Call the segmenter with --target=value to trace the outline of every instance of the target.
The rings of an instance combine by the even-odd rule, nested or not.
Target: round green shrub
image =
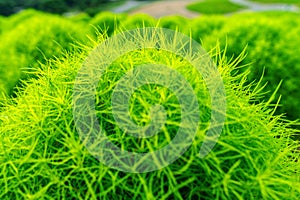
[[[4,31],[9,31],[14,29],[18,25],[26,22],[26,20],[30,20],[30,18],[36,16],[34,17],[41,16],[45,16],[46,14],[39,11],[38,11],[31,9],[27,9],[22,11],[17,14],[12,15],[8,17],[6,17],[6,25],[4,29]]]
[[[109,35],[112,35],[114,31],[120,24],[122,22],[126,19],[126,15],[124,14],[117,14],[119,15],[109,12],[102,12],[100,13],[94,17],[93,18],[89,23],[97,28],[101,33],[105,33]]]
[[[83,23],[87,24],[91,21],[92,17],[91,17],[86,13],[81,13],[77,14],[73,16],[70,17],[71,20],[75,22]]]
[[[209,125],[210,109],[209,95],[201,78],[185,60],[168,52],[153,49],[131,52],[117,59],[100,78],[96,99],[97,115],[111,140],[121,146],[139,152],[160,147],[169,141],[180,121],[176,113],[180,113],[180,107],[170,93],[163,88],[143,87],[138,91],[132,102],[168,102],[172,104],[172,109],[166,108],[170,115],[168,119],[173,122],[169,128],[164,129],[164,134],[159,134],[148,140],[144,139],[138,141],[119,130],[115,121],[111,119],[110,96],[118,79],[131,68],[143,63],[164,63],[181,72],[192,85],[201,107],[200,124],[193,144],[182,157],[167,167],[157,171],[138,174],[121,172],[107,167],[92,157],[78,137],[74,124],[72,102],[73,84],[79,68],[93,46],[88,49],[78,49],[64,59],[50,62],[42,67],[38,73],[39,78],[31,80],[13,101],[7,101],[0,114],[0,199],[7,199],[285,199],[298,200],[300,195],[299,161],[299,153],[294,150],[300,145],[289,137],[295,132],[280,121],[280,117],[271,115],[273,111],[264,104],[250,104],[258,88],[251,90],[250,86],[245,85],[245,73],[235,77],[230,74],[239,61],[228,63],[223,55],[218,51],[214,53],[226,90],[227,109],[225,125],[216,146],[208,156],[202,159],[198,157],[199,149]],[[133,119],[143,122],[140,115],[147,110],[147,104],[140,103],[131,114]]]
[[[152,17],[146,14],[142,14],[138,13],[140,14],[135,14],[127,17],[125,21],[123,21],[121,25],[126,29],[128,30],[137,28],[138,27],[153,27],[157,24],[156,20]]]
[[[220,31],[223,27],[225,23],[226,20],[227,19],[222,16],[204,16],[206,15],[199,17],[195,18],[190,21],[190,27],[192,27],[193,28],[189,28],[192,34],[192,38],[199,42],[200,42],[206,37],[213,34],[215,32],[216,32]],[[185,27],[187,26],[185,25],[184,25]]]
[[[294,120],[300,118],[300,107],[299,103],[300,95],[297,88],[300,84],[299,78],[300,74],[300,58],[297,51],[300,45],[300,20],[293,15],[287,14],[277,15],[267,14],[243,14],[230,17],[224,21],[223,28],[204,38],[204,45],[209,48],[215,45],[218,39],[224,49],[227,44],[227,57],[237,57],[243,50],[246,45],[247,56],[242,64],[248,64],[251,71],[247,81],[259,80],[264,72],[264,82],[268,82],[265,91],[270,91],[263,100],[266,101],[272,97],[272,93],[278,86],[281,80],[284,80],[272,102],[274,105],[281,94],[282,98],[277,113],[286,113],[287,118]]]
[[[180,31],[180,32],[188,34],[189,32],[188,28],[186,27],[189,27],[189,22],[187,18],[180,16],[165,16],[167,17],[162,17],[159,21],[159,26],[161,26],[161,27]]]
[[[0,50],[1,48],[0,63],[0,83],[2,91],[8,94],[11,94],[12,90],[19,81],[21,79],[28,77],[27,72],[39,67],[40,63],[44,63],[47,59],[60,56],[62,51],[69,51],[74,48],[72,44],[75,39],[82,42],[85,37],[83,33],[87,33],[88,27],[79,25],[63,18],[50,15],[39,15],[34,15],[21,23],[17,24],[15,28],[2,34],[0,39],[1,43]],[[16,21],[17,17],[13,20]]]

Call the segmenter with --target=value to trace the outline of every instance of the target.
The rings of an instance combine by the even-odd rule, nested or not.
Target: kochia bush
[[[223,47],[227,44],[227,57],[236,57],[244,48],[247,44],[247,56],[242,64],[250,64],[248,68],[251,72],[248,78],[250,82],[254,80],[259,80],[264,71],[263,81],[268,83],[265,90],[271,92],[265,96],[267,99],[271,97],[273,92],[277,87],[281,80],[283,80],[282,86],[279,89],[275,98],[272,103],[276,103],[280,94],[282,97],[277,113],[285,113],[289,119],[300,119],[300,106],[299,101],[300,97],[300,93],[297,89],[300,83],[300,59],[298,51],[300,44],[300,21],[297,14],[283,14],[278,17],[278,13],[272,14],[245,14],[233,16],[224,21],[223,26],[219,31],[212,32],[211,35],[203,39],[205,45],[209,48],[215,45],[217,39]]]
[[[254,105],[250,103],[255,97],[260,88],[251,88],[245,85],[246,75],[232,76],[231,73],[240,60],[229,64],[219,50],[213,52],[226,89],[227,112],[224,127],[216,146],[208,156],[202,159],[198,157],[199,149],[210,123],[210,98],[204,82],[187,61],[171,53],[156,49],[138,50],[122,56],[112,64],[100,79],[96,97],[96,112],[102,127],[111,141],[123,148],[138,152],[151,151],[168,143],[180,125],[180,105],[164,87],[157,85],[149,85],[138,90],[129,105],[132,109],[129,115],[139,123],[147,123],[148,103],[163,102],[168,114],[167,124],[160,133],[150,138],[136,140],[121,131],[112,116],[110,95],[121,75],[139,64],[146,63],[164,63],[177,70],[190,82],[197,96],[201,111],[200,122],[194,142],[185,154],[172,164],[158,171],[138,174],[123,172],[109,168],[92,157],[79,138],[74,125],[72,103],[73,84],[78,71],[87,55],[95,46],[78,49],[64,59],[50,62],[39,70],[38,79],[33,79],[13,101],[8,101],[2,109],[0,117],[0,167],[0,199],[149,199],[285,199],[298,200],[300,195],[299,154],[296,150],[300,145],[289,137],[296,131],[285,127],[289,124],[282,123],[279,116],[274,116],[271,109],[262,103]]]
[[[88,32],[88,26],[77,25],[66,19],[57,16],[37,14],[29,17],[25,20],[23,22],[17,23],[15,27],[9,31],[4,32],[1,36],[0,40],[1,44],[0,49],[1,49],[0,62],[0,86],[4,93],[11,94],[13,89],[22,77],[22,79],[28,77],[27,71],[31,72],[40,66],[40,63],[45,63],[47,59],[56,57],[60,55],[62,51],[69,51],[74,48],[72,44],[75,39],[82,42],[85,37],[84,34]],[[11,20],[14,22],[17,20]]]
[[[127,17],[125,14],[114,14],[110,12],[101,12],[93,18],[90,22],[90,24],[96,27],[100,32],[105,33],[109,35],[112,35],[116,28],[117,27],[121,24],[120,23],[125,21]]]

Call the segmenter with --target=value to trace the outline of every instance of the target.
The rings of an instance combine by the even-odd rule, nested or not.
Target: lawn
[[[231,1],[225,0],[206,0],[204,1],[193,3],[187,6],[188,9],[192,11],[194,11],[205,14],[223,14],[235,12],[245,8],[244,6],[239,5],[229,2]]]
[[[298,6],[300,6],[300,1],[298,0],[250,0],[254,2],[269,3],[281,3],[290,4],[294,4]]]

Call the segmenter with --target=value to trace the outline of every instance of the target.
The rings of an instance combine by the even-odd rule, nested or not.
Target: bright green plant
[[[1,43],[0,50],[1,48],[0,63],[0,83],[1,91],[7,94],[11,94],[14,87],[19,81],[21,79],[28,77],[28,75],[24,72],[29,72],[39,67],[41,61],[43,64],[49,58],[60,56],[62,51],[70,51],[73,47],[72,43],[75,39],[83,41],[84,33],[88,31],[88,26],[83,26],[75,24],[68,20],[55,16],[38,14],[27,18],[27,12],[26,14],[26,20],[17,24],[13,29],[2,34],[0,39]],[[13,18],[11,23],[14,22],[19,21],[19,18],[25,18],[21,15]]]
[[[134,14],[136,15],[128,16],[126,19],[121,25],[127,29],[134,29],[138,27],[144,27],[142,26],[148,27],[152,27],[156,25],[156,20],[152,17],[146,14]]]
[[[223,14],[235,12],[245,8],[244,6],[238,5],[229,1],[230,0],[204,0],[206,1],[202,1],[194,3],[189,4],[187,7],[189,10],[197,12],[204,14]]]
[[[281,123],[280,116],[273,115],[273,110],[267,103],[249,104],[261,92],[259,84],[245,85],[246,73],[235,76],[230,75],[243,56],[235,61],[228,61],[218,49],[212,52],[223,79],[226,92],[227,107],[226,120],[222,134],[216,146],[208,156],[202,159],[198,157],[199,149],[209,125],[210,107],[209,95],[204,82],[187,61],[169,52],[153,49],[138,50],[124,55],[112,63],[100,79],[96,97],[97,116],[111,141],[123,148],[138,152],[151,151],[167,144],[174,135],[180,123],[180,106],[174,95],[163,86],[147,85],[137,90],[130,103],[132,119],[143,126],[147,121],[149,104],[160,103],[165,106],[168,114],[167,124],[160,134],[153,137],[139,140],[123,133],[113,119],[110,104],[111,94],[117,82],[128,70],[142,63],[163,63],[180,72],[191,84],[197,96],[201,111],[199,128],[193,144],[182,157],[167,167],[157,171],[139,174],[127,173],[112,169],[98,162],[87,150],[79,139],[74,125],[72,107],[72,90],[75,77],[83,61],[94,46],[88,45],[82,49],[75,49],[74,53],[64,55],[65,59],[53,61],[41,67],[37,74],[39,78],[29,81],[16,98],[7,101],[0,115],[0,199],[201,199],[299,199],[300,193],[298,153],[294,150],[300,145],[289,137],[295,132],[285,123]]]
[[[89,23],[94,26],[103,33],[105,33],[109,35],[112,35],[115,29],[119,26],[121,22],[125,21],[127,17],[125,14],[119,14],[119,15],[111,13],[112,12],[101,12],[92,19]]]
[[[44,16],[45,14],[41,12],[35,10],[29,9],[28,10],[24,10],[18,13],[19,14],[12,15],[8,17],[4,18],[6,22],[6,26],[4,27],[2,27],[0,28],[4,30],[2,31],[9,31],[14,29],[18,25],[26,22],[26,20],[30,20],[31,17],[36,16],[34,17],[40,16]]]
[[[167,17],[162,17],[159,21],[159,26],[170,29],[175,30],[177,30],[184,33],[188,34],[190,32],[187,27],[189,26],[189,20],[187,18],[180,16],[165,16]],[[190,28],[192,29],[191,26]]]
[[[80,13],[75,15],[74,15],[70,17],[69,17],[72,21],[81,23],[85,23],[86,24],[90,22],[92,18],[91,16],[90,16],[86,13]]]
[[[285,113],[289,119],[296,119],[300,118],[300,109],[299,104],[300,94],[298,90],[299,80],[300,58],[297,50],[300,45],[300,21],[297,14],[282,14],[278,16],[279,13],[269,14],[245,14],[233,16],[224,21],[223,28],[214,32],[209,36],[203,39],[203,44],[208,46],[207,48],[214,46],[217,40],[223,45],[228,44],[227,56],[237,56],[247,44],[248,57],[243,62],[243,64],[250,64],[249,68],[251,72],[248,78],[249,82],[259,79],[264,72],[264,82],[268,82],[266,87],[266,91],[274,91],[277,87],[279,83],[283,80],[282,85],[277,94],[277,98],[281,95],[282,99],[278,108],[278,113]],[[270,98],[273,92],[269,92],[266,96]]]
[[[160,19],[159,26],[173,29],[177,29],[184,33],[189,34],[195,39],[200,42],[209,49],[213,47],[218,39],[222,46],[225,46],[227,40],[228,47],[227,56],[229,57],[238,55],[247,44],[248,48],[248,55],[243,64],[253,63],[251,67],[251,73],[248,77],[250,82],[255,79],[259,79],[265,67],[265,74],[264,81],[268,81],[268,85],[266,90],[274,91],[283,78],[283,83],[277,94],[282,96],[281,106],[278,109],[278,113],[287,113],[288,119],[298,119],[300,111],[298,103],[299,95],[297,91],[299,68],[299,58],[297,51],[299,44],[299,14],[274,12],[242,14],[230,17],[216,16],[202,16],[189,21],[179,16],[167,17]],[[157,23],[153,18],[146,15],[137,15],[133,16],[117,15],[110,13],[102,13],[98,15],[90,21],[89,17],[83,16],[84,20],[76,20],[76,17],[71,19],[74,23],[70,22],[64,18],[55,17],[56,24],[62,28],[44,27],[45,21],[51,21],[53,16],[44,14],[33,10],[28,10],[2,20],[3,26],[1,26],[2,36],[0,40],[3,41],[1,47],[3,53],[1,56],[1,88],[9,93],[19,79],[20,75],[20,68],[27,68],[33,66],[38,66],[37,62],[43,62],[44,59],[43,52],[47,58],[58,55],[60,50],[71,47],[68,42],[72,37],[77,38],[82,36],[82,30],[93,30],[97,28],[103,32],[107,31],[107,35],[112,35],[116,27],[120,26],[129,29],[142,26],[143,22],[147,26],[153,26]],[[39,35],[37,32],[41,33],[44,42],[37,42],[37,37],[30,39],[28,35]],[[11,66],[9,71],[6,66]],[[47,31],[51,32],[49,37]],[[266,96],[269,98],[272,93]],[[40,21],[35,25],[35,21]],[[67,25],[63,25],[66,21]]]
[[[220,31],[223,27],[227,19],[222,16],[207,16],[203,15],[205,16],[198,17],[191,20],[190,23],[189,23],[192,28],[190,28],[190,31],[192,34],[193,39],[200,42],[201,41],[208,36],[216,32]]]
[[[0,16],[0,35],[5,29],[5,27],[6,23],[5,18]]]

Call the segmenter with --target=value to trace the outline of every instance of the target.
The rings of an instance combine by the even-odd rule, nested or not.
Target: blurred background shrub
[[[112,34],[117,27],[119,27],[120,24],[126,20],[128,16],[125,14],[121,14],[117,15],[110,12],[101,12],[93,18],[90,22],[91,25],[95,26],[99,31],[103,33],[104,32],[108,34],[108,35],[112,35]]]
[[[157,23],[157,21],[152,17],[146,14],[138,13],[140,14],[137,14],[130,16],[127,17],[121,25],[127,29],[131,29],[143,27],[152,27],[156,25]]]
[[[32,16],[27,16],[32,14],[31,10],[29,13],[25,12],[11,18],[7,20],[8,31],[4,31],[0,39],[1,46],[0,47],[1,54],[0,55],[0,87],[8,95],[12,94],[12,90],[16,86],[20,79],[24,79],[29,76],[26,72],[39,67],[39,63],[46,63],[48,59],[61,56],[63,51],[69,51],[73,48],[72,44],[75,41],[83,41],[87,32],[87,27],[74,23],[67,19],[64,19],[60,17],[51,15],[38,13]],[[22,23],[17,23],[18,21],[22,21]],[[9,28],[15,25],[13,29]]]
[[[186,18],[182,16],[176,15],[178,16],[167,16],[160,19],[159,24],[162,27],[170,29],[177,30],[184,33],[188,34],[190,32],[187,27],[188,26],[189,28],[189,19]]]
[[[281,80],[283,80],[282,85],[273,102],[274,104],[281,94],[282,96],[281,105],[278,109],[278,113],[286,113],[289,119],[295,119],[300,118],[300,93],[297,88],[300,84],[299,74],[300,76],[300,58],[299,54],[300,40],[300,19],[298,14],[282,14],[282,17],[278,17],[278,13],[258,14],[243,14],[235,15],[223,21],[222,28],[217,31],[211,32],[209,36],[204,38],[204,44],[208,49],[214,46],[217,40],[219,40],[224,49],[226,44],[228,45],[226,55],[236,57],[247,46],[247,55],[242,64],[250,64],[246,69],[252,70],[248,77],[250,82],[259,79],[265,69],[263,81],[268,83],[266,87],[266,91],[270,91],[263,100],[266,101],[271,97],[272,93],[277,87]]]

